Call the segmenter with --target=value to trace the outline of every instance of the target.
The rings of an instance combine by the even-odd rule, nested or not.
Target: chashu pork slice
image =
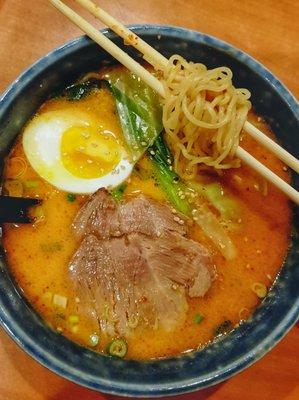
[[[104,239],[111,237],[117,237],[124,234],[139,233],[150,236],[159,236],[166,230],[176,232],[185,235],[187,231],[186,218],[182,216],[178,216],[174,215],[170,208],[154,200],[142,195],[133,198],[129,200],[118,203],[105,189],[99,189],[81,209],[75,219],[73,224],[73,228],[79,238],[91,233],[99,238]]]
[[[75,254],[70,264],[70,272],[76,283],[80,302],[88,314],[93,316],[100,326],[101,330],[111,336],[120,335],[128,336],[137,325],[143,325],[155,327],[160,325],[166,329],[172,329],[186,313],[187,307],[185,295],[182,288],[174,290],[172,286],[172,281],[158,270],[151,270],[140,252],[140,248],[134,243],[129,243],[125,237],[115,238],[108,240],[99,240],[93,235],[88,235],[83,240],[79,248]]]
[[[169,232],[158,238],[150,238],[140,233],[136,233],[121,237],[108,240],[101,240],[90,234],[85,237],[70,264],[70,271],[73,279],[76,283],[81,301],[86,310],[99,323],[101,330],[110,335],[129,335],[137,325],[145,325],[153,328],[161,327],[168,331],[174,328],[179,322],[184,320],[187,310],[186,291],[192,296],[203,296],[211,285],[211,272],[209,255],[205,248],[193,241],[187,239],[176,233]]]
[[[82,240],[69,265],[71,277],[75,284],[80,298],[80,306],[84,308],[84,312],[93,318],[94,324],[99,324],[102,331],[111,336],[120,335],[128,336],[137,325],[154,327],[160,327],[166,330],[172,330],[179,322],[184,320],[188,307],[186,295],[193,297],[204,296],[210,287],[214,274],[209,251],[197,242],[187,238],[188,222],[184,217],[174,214],[168,206],[145,196],[140,196],[118,203],[106,190],[101,189],[92,196],[79,212],[73,224],[73,228],[77,236]]]

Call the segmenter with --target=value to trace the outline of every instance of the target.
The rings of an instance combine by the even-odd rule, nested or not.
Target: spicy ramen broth
[[[185,322],[179,325],[171,332],[166,332],[159,328],[154,330],[138,326],[133,335],[127,338],[128,348],[127,358],[146,359],[171,356],[203,346],[213,339],[218,326],[225,321],[231,321],[234,326],[250,315],[265,294],[257,294],[254,288],[256,283],[270,287],[284,260],[289,242],[291,213],[287,198],[274,187],[265,188],[261,178],[246,166],[240,168],[227,171],[219,178],[213,177],[209,180],[218,180],[223,186],[227,194],[238,203],[240,217],[233,227],[228,227],[230,236],[237,250],[237,256],[232,261],[225,260],[215,249],[197,226],[192,229],[191,238],[200,242],[211,250],[217,273],[217,277],[206,295],[202,298],[188,298],[189,306]],[[3,239],[8,263],[14,276],[26,297],[37,311],[51,327],[72,340],[100,352],[104,352],[107,343],[112,339],[95,330],[92,323],[80,310],[80,301],[69,277],[68,264],[78,245],[71,228],[74,217],[89,196],[71,196],[57,189],[41,179],[27,162],[26,169],[18,180],[22,184],[24,196],[39,197],[43,199],[42,209],[36,211],[37,218],[35,224],[23,225],[5,224]],[[75,103],[62,98],[49,100],[40,108],[39,113],[64,109],[71,111],[81,109],[95,115],[101,110],[105,109],[104,122],[108,124],[120,135],[121,131],[115,111],[114,101],[109,91],[104,88]],[[150,174],[132,174],[125,192],[125,197],[141,193],[161,201],[166,202],[165,196]],[[288,175],[283,164],[249,137],[245,136],[242,144],[245,149],[284,179],[288,181]],[[16,177],[18,165],[16,157],[26,160],[20,136],[6,161],[4,181]],[[252,113],[249,118],[255,125],[273,137],[267,126]],[[55,305],[52,298],[56,295],[62,296],[68,300],[66,306]],[[150,168],[147,160],[143,159],[140,164],[143,169]],[[39,182],[32,186],[27,182]],[[100,339],[93,341],[94,335]]]

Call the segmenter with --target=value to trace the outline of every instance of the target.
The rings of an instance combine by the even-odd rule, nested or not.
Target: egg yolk
[[[61,143],[61,157],[64,167],[73,175],[82,178],[89,179],[101,177],[113,171],[120,161],[123,150],[117,140],[110,131],[101,131],[91,126],[87,125],[85,126],[74,126],[68,129],[63,133]]]

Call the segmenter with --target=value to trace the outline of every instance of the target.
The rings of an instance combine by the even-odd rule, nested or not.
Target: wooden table
[[[178,25],[208,33],[229,42],[247,52],[260,61],[279,77],[298,98],[299,93],[298,78],[299,54],[299,2],[295,0],[248,0],[244,1],[224,0],[102,0],[101,5],[124,23],[152,23]],[[37,59],[64,42],[81,34],[76,28],[69,23],[45,1],[0,0],[0,93],[24,69]],[[224,383],[213,388],[181,397],[186,400],[197,399],[228,400],[299,400],[299,328],[298,323],[279,345],[268,355],[244,372]],[[75,385],[53,374],[34,361],[16,346],[4,332],[0,330],[0,400],[89,400],[102,399],[113,400],[113,396],[101,395]]]

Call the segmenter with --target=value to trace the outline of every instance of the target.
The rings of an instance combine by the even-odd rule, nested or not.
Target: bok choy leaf
[[[177,174],[173,171],[172,166],[172,156],[161,135],[155,140],[154,145],[150,147],[148,154],[152,161],[154,168],[156,178],[159,182],[160,186],[164,191],[168,199],[177,210],[182,213],[186,215],[191,216],[191,206],[184,196],[185,186]]]
[[[162,118],[162,109],[158,95],[142,81],[137,76],[126,71],[116,71],[106,75],[105,78],[108,82],[111,90],[116,100],[116,105],[120,121],[125,138],[126,143],[131,153],[133,160],[137,161],[154,142],[163,129]]]

